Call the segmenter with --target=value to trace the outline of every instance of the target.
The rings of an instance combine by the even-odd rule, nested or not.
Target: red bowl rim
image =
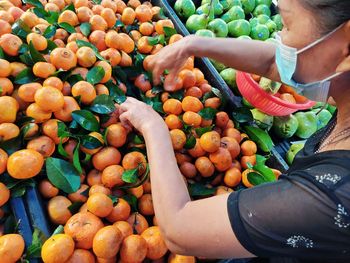
[[[308,100],[304,103],[291,103],[283,100],[264,91],[255,81],[252,77],[251,74],[239,71],[237,71],[237,74],[242,76],[250,85],[257,92],[261,95],[275,103],[285,107],[298,110],[299,109],[305,109],[310,108],[316,104],[316,102],[311,100]]]

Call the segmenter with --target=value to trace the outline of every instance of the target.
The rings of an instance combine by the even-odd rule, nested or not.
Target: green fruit
[[[244,98],[242,98],[242,104],[248,108],[250,109],[254,109],[254,107]]]
[[[250,14],[254,9],[256,5],[256,0],[241,0],[244,12],[246,13],[244,14]]]
[[[278,43],[276,39],[274,38],[270,38],[272,37],[268,38],[269,39],[265,40],[265,42],[269,42],[277,45]]]
[[[227,11],[234,6],[238,6],[242,7],[241,0],[220,0],[221,5],[223,6],[223,10],[226,12]]]
[[[270,36],[270,38],[274,39],[275,41],[277,33],[278,32],[273,32]]]
[[[238,6],[233,6],[230,10],[225,13],[221,18],[227,23],[228,23],[234,20],[243,19],[245,18],[245,14],[242,8]]]
[[[233,88],[236,87],[236,70],[235,70],[231,68],[227,68],[220,72],[220,75],[228,85],[229,86]]]
[[[283,25],[281,16],[279,15],[281,14],[277,14],[272,17],[272,21],[274,21],[275,22],[277,26],[277,30],[280,31],[283,29]]]
[[[196,14],[202,15],[203,14],[209,15],[210,9],[210,4],[205,4],[201,6],[196,9]]]
[[[243,36],[240,36],[236,39],[243,39],[247,40],[251,40],[253,39],[249,36],[241,35]]]
[[[319,109],[325,106],[325,103],[323,102],[316,102],[316,104],[310,109]]]
[[[292,145],[288,151],[286,155],[286,160],[289,165],[292,165],[293,162],[297,153],[303,149],[305,145],[304,143],[295,143],[297,144],[292,144]]]
[[[175,3],[174,8],[177,14],[183,19],[187,19],[192,15],[195,13],[195,6],[192,0],[177,0]]]
[[[256,17],[260,15],[264,14],[270,17],[271,15],[271,11],[269,7],[269,6],[262,4],[261,5],[257,5],[253,12],[253,15]]]
[[[270,17],[264,14],[257,16],[256,18],[260,24],[265,24],[269,21],[271,21]]]
[[[232,21],[228,23],[228,27],[229,35],[233,37],[237,37],[242,36],[244,35],[249,36],[251,31],[250,23],[244,19],[240,19],[238,20]]]
[[[319,109],[316,109],[312,110],[316,115],[318,119],[317,126],[317,130],[319,130],[325,127],[331,119],[332,118],[332,114],[327,110],[326,109],[322,109],[321,112]]]
[[[267,26],[270,32],[271,33],[275,32],[277,29],[277,27],[276,23],[271,20],[269,20],[265,25]]]
[[[276,117],[274,118],[273,129],[274,133],[279,137],[283,139],[291,138],[296,132],[298,128],[299,124],[297,119],[294,115],[290,115],[288,116],[280,117]]]
[[[273,125],[274,117],[266,114],[262,112],[257,109],[252,109],[251,112],[255,121],[259,128],[260,127],[262,129],[270,130]]]
[[[197,10],[197,14],[201,14],[204,13],[209,14],[210,7],[211,1],[205,0],[204,2],[203,0],[201,5]],[[217,16],[222,14],[223,12],[223,7],[219,0],[213,0],[213,5],[214,15],[216,15]],[[201,10],[206,10],[203,12],[201,12]]]
[[[261,5],[261,4],[269,6],[271,6],[272,2],[272,0],[256,0],[256,5]]]
[[[198,30],[202,29],[206,29],[208,23],[208,19],[206,15],[204,14],[201,15],[195,14],[191,16],[190,16],[186,22],[186,28],[192,33],[196,32]]]
[[[252,28],[250,36],[254,39],[257,40],[261,40],[263,41],[269,38],[270,34],[268,27],[265,25],[264,25],[259,24]]]
[[[208,24],[208,29],[212,31],[216,36],[217,37],[227,37],[228,33],[228,26],[225,21],[219,18],[215,19]]]
[[[327,109],[332,115],[336,112],[337,108],[336,107],[329,104],[327,105]]]
[[[207,29],[202,29],[198,30],[195,34],[195,35],[204,37],[208,37],[215,38],[215,34],[211,31]]]
[[[217,71],[220,72],[227,68],[224,64],[219,62],[212,59],[210,59],[211,62]]]
[[[317,124],[318,120],[315,113],[313,112],[299,112],[294,115],[297,119],[299,124],[296,132],[295,135],[303,139],[307,139],[313,135],[317,130]]]
[[[253,28],[259,24],[260,24],[258,18],[251,18],[249,21],[251,28]]]

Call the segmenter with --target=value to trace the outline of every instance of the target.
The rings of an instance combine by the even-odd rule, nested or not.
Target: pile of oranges
[[[248,180],[249,167],[256,163],[258,150],[255,143],[235,128],[234,123],[223,109],[222,100],[215,89],[208,83],[200,69],[194,67],[194,57],[188,58],[175,83],[171,83],[165,73],[163,87],[153,87],[149,70],[149,59],[166,45],[170,45],[183,37],[174,31],[174,24],[163,15],[160,8],[148,2],[113,0],[92,1],[88,0],[32,0],[24,6],[20,0],[0,1],[0,174],[15,180],[36,180],[41,195],[46,199],[50,223],[64,226],[63,231],[54,234],[42,245],[41,256],[44,263],[69,262],[125,262],[141,262],[147,259],[156,262],[195,262],[195,258],[172,254],[168,250],[160,232],[154,213],[145,146],[141,135],[123,126],[119,120],[119,100],[125,99],[125,93],[138,91],[138,98],[152,105],[163,117],[168,127],[179,167],[189,187],[201,185],[213,195],[231,193],[237,188],[254,186]],[[70,182],[58,182],[45,174],[48,169],[47,161],[54,158],[72,166],[80,177],[79,187],[72,192],[61,186]],[[16,234],[2,235],[0,230],[0,258],[6,262],[14,262],[20,259],[24,250],[23,238]],[[8,201],[11,191],[0,182],[0,207]],[[124,79],[119,75],[122,70],[133,70],[136,75]],[[20,148],[6,147],[13,142],[19,142]],[[0,220],[4,216],[0,208]],[[277,178],[280,173],[274,169]]]

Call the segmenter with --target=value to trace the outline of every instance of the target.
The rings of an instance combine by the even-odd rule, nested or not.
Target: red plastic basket
[[[305,110],[310,108],[317,103],[314,101],[308,100],[304,103],[290,103],[283,100],[279,98],[275,95],[272,95],[264,91],[254,80],[250,74],[242,72],[237,72],[236,79],[237,85],[239,90],[241,94],[251,105],[265,113],[269,115],[276,116],[285,116],[293,113],[299,110]]]

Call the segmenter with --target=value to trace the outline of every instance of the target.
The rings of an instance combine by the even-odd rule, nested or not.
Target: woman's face
[[[297,81],[303,83],[310,83],[316,81],[322,80],[334,74],[338,65],[348,56],[348,49],[349,43],[343,31],[340,29],[317,45],[299,54],[298,55],[297,69],[293,78]],[[281,33],[282,41],[285,45],[301,49],[316,41],[326,34],[320,31],[319,18],[316,14],[305,8],[301,1],[303,0],[278,0],[278,6],[284,25],[284,27]]]

